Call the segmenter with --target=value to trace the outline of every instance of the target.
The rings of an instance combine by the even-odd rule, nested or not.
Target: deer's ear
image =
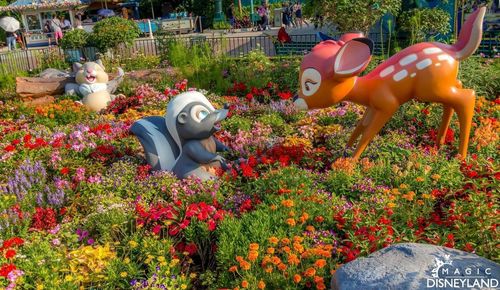
[[[340,77],[348,77],[356,75],[362,72],[366,67],[370,61],[373,50],[373,43],[370,39],[366,38],[355,38],[345,43],[338,52],[335,58],[334,65],[334,75]]]

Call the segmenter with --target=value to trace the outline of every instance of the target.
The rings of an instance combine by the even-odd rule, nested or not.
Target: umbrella
[[[20,29],[20,23],[15,18],[11,17],[4,17],[0,19],[0,27],[4,29],[5,31],[10,32],[14,32]]]
[[[113,10],[109,9],[100,9],[97,14],[101,16],[107,17],[114,16],[115,14],[115,12]]]

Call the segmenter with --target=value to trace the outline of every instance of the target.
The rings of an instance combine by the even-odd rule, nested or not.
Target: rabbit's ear
[[[83,66],[81,63],[77,62],[75,62],[72,67],[74,72],[78,72]]]
[[[103,64],[101,59],[99,59],[94,62],[99,65],[99,67],[100,65],[102,69],[105,70],[105,68]]]

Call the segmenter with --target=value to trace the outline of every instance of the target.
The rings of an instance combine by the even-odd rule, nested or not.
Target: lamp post
[[[250,0],[250,19],[252,23],[252,27],[253,26],[254,18],[254,4],[253,0]]]
[[[222,12],[222,0],[216,0],[215,3],[215,16],[214,20],[215,22],[219,21],[223,21],[224,20],[224,16]]]

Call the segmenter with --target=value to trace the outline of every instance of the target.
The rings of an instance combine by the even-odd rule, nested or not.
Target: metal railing
[[[171,36],[177,41],[184,41],[188,47],[196,43],[207,43],[211,48],[214,54],[222,54],[231,57],[242,57],[255,50],[259,50],[271,57],[276,56],[276,46],[275,36],[262,35],[256,36],[209,36],[200,35],[191,37],[181,36]],[[30,72],[35,71],[56,60],[63,62],[68,57],[68,53],[57,47],[20,50],[4,53],[0,53],[0,73],[5,73]],[[155,56],[165,53],[161,49],[158,38],[154,39],[137,39],[132,46],[119,48],[115,53],[113,57],[126,58],[132,58],[140,54],[148,56]],[[498,54],[497,48],[500,44],[499,36],[495,33],[485,32],[479,49],[477,53],[482,53],[488,56],[493,56]],[[369,38],[373,40],[375,45],[374,50],[374,55],[387,55],[387,35],[382,35],[379,33],[370,33]],[[315,34],[306,34],[304,35],[291,35],[292,42],[299,43],[312,43],[319,42]],[[97,49],[90,47],[79,49],[81,56],[87,60],[95,60],[97,57]],[[294,54],[303,54],[305,51],[298,51]]]

